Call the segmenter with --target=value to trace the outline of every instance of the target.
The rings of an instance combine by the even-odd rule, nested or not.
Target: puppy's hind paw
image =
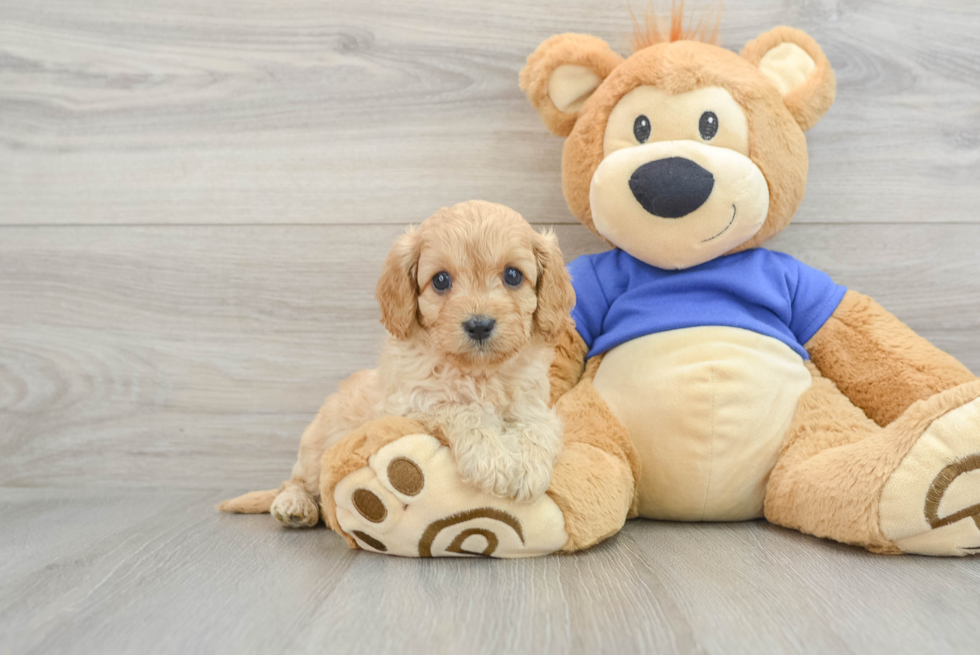
[[[289,487],[277,495],[270,509],[270,513],[286,527],[295,528],[313,527],[319,522],[319,510],[316,502],[309,494],[299,489]]]

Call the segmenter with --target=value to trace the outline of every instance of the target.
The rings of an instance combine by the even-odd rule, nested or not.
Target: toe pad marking
[[[374,523],[380,523],[387,517],[387,510],[384,504],[378,496],[370,490],[363,488],[358,488],[352,495],[352,502],[356,510],[366,519]]]
[[[352,533],[355,537],[377,551],[386,552],[387,548],[384,543],[373,537],[359,530],[352,531]]]
[[[408,496],[416,496],[424,488],[424,475],[420,467],[413,461],[405,457],[399,457],[392,460],[387,467],[387,473],[391,486],[397,491]]]

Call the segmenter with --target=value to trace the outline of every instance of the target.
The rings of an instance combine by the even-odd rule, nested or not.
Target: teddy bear
[[[545,497],[523,504],[483,494],[459,482],[446,442],[408,419],[388,418],[366,425],[326,453],[321,484],[323,514],[352,547],[405,556],[476,555],[511,557],[583,550],[617,533],[630,517],[679,521],[737,521],[761,518],[790,529],[888,554],[965,555],[980,553],[980,381],[954,358],[931,345],[869,297],[835,284],[826,274],[763,245],[789,223],[803,198],[808,168],[805,132],[819,121],[835,99],[835,74],[818,44],[803,31],[781,26],[749,42],[739,55],[716,45],[717,31],[685,31],[676,16],[669,31],[639,30],[635,52],[624,58],[595,36],[562,33],[541,43],[520,73],[520,86],[548,129],[564,140],[561,167],[563,192],[572,215],[611,247],[608,251],[578,258],[568,265],[577,296],[573,327],[562,338],[551,370],[552,398],[565,427],[565,446]],[[367,488],[387,510],[381,520],[361,513],[351,498]],[[393,461],[413,463],[410,489],[390,469]]]

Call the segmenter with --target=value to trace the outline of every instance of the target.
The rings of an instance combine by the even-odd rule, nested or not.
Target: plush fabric
[[[631,514],[634,496],[634,481],[627,462],[600,448],[584,443],[573,443],[568,445],[556,466],[548,496],[555,502],[564,517],[565,530],[569,536],[561,551],[569,553],[588,548],[616,534]]]
[[[564,112],[557,108],[549,95],[550,81],[555,70],[562,66],[572,65],[591,71],[600,81],[622,62],[622,57],[612,51],[603,40],[590,36],[575,34],[564,34],[555,36],[543,43],[529,59],[520,76],[520,87],[540,113],[548,129],[558,136],[566,136],[576,121],[578,111]]]
[[[663,271],[618,250],[579,257],[568,265],[577,297],[572,316],[583,340],[590,348],[588,356],[604,353],[627,341],[655,333],[701,326],[725,326],[744,329],[778,339],[806,360],[810,357],[803,346],[828,320],[845,294],[845,289],[833,283],[829,276],[800,262],[788,255],[763,249],[755,249],[721,257],[705,264],[679,271]]]
[[[707,145],[688,139],[672,141],[658,141],[616,150],[606,157],[593,174],[590,189],[593,228],[613,245],[658,268],[675,270],[689,268],[716,258],[755,235],[765,224],[769,203],[769,191],[762,171],[748,158],[732,149]],[[691,201],[682,207],[677,197],[684,192],[692,196]],[[687,116],[696,131],[698,116]]]
[[[819,46],[801,31],[781,26],[748,43],[740,56],[709,43],[685,40],[682,29],[643,31],[642,48],[624,60],[596,37],[565,34],[546,40],[528,59],[519,83],[547,128],[566,139],[562,154],[562,187],[568,207],[583,225],[622,250],[581,259],[570,267],[579,298],[574,317],[579,329],[563,326],[551,368],[551,398],[564,427],[565,446],[538,519],[499,500],[487,500],[484,519],[513,532],[497,535],[486,523],[438,544],[424,535],[473,520],[472,509],[441,494],[429,502],[399,493],[418,488],[420,477],[440,480],[438,489],[456,489],[452,462],[438,436],[419,435],[413,422],[379,422],[349,436],[324,461],[324,514],[353,547],[408,554],[493,554],[515,555],[584,549],[610,536],[633,516],[694,520],[764,518],[776,524],[883,553],[966,555],[980,552],[980,380],[868,298],[834,285],[825,275],[759,247],[788,224],[804,196],[808,167],[805,134],[829,109],[835,94],[834,73]],[[763,218],[717,252],[704,253],[698,226],[730,219],[721,211],[750,197],[768,199]],[[699,197],[670,199],[669,219],[654,213],[666,170],[649,162],[685,157],[712,176],[712,191],[705,199],[706,177],[691,164],[701,183],[681,185]],[[679,221],[666,240],[643,221]],[[436,528],[421,530],[423,521],[393,520],[408,511],[424,515]],[[740,178],[733,171],[755,171],[761,178],[728,185],[717,180]],[[383,465],[394,451],[411,460],[392,472]],[[513,527],[526,523],[536,534],[532,548]],[[370,525],[413,525],[412,530],[372,529]]]
[[[568,542],[564,514],[548,494],[527,503],[497,498],[474,486],[463,483],[457,473],[453,456],[448,447],[429,434],[407,434],[385,445],[369,457],[367,464],[342,478],[333,489],[335,516],[341,530],[355,540],[360,548],[377,552],[409,557],[460,556],[482,555],[503,558],[526,557],[556,552]]]
[[[876,494],[887,472],[878,468],[879,462],[865,458],[842,462],[835,454],[843,452],[844,447],[861,443],[881,430],[845,397],[832,381],[822,376],[815,365],[807,363],[813,378],[811,386],[798,403],[794,419],[768,483],[765,505],[765,517],[771,522],[812,534],[862,546],[881,552],[898,551],[881,533],[877,523]]]
[[[425,434],[421,425],[411,420],[391,417],[370,422],[338,443],[324,455],[321,482],[321,501],[325,520],[355,548],[403,556],[464,556],[477,554],[498,557],[525,557],[560,551],[571,552],[588,547],[616,533],[628,517],[636,515],[635,480],[640,465],[628,436],[593,389],[589,370],[580,382],[563,397],[556,410],[571,427],[566,433],[565,451],[557,464],[547,494],[530,504],[488,496],[460,482],[446,441],[439,435]]]
[[[788,27],[779,27],[762,35],[746,45],[741,54],[749,63],[758,66],[768,57],[772,58],[772,53],[781,51],[787,54],[783,57],[796,59],[797,66],[812,67],[802,82],[788,89],[784,86],[780,90],[783,97],[783,102],[803,130],[809,130],[827,112],[835,99],[836,91],[836,79],[830,64],[819,45],[810,37],[801,31]],[[798,51],[791,48],[787,51],[786,46],[793,46],[807,55],[808,61],[804,61],[800,56]],[[767,76],[772,79],[771,71]]]
[[[980,455],[976,451],[976,439],[980,429],[980,382],[966,384],[921,402],[888,428],[899,435],[895,440],[913,444],[882,490],[879,511],[882,533],[901,550],[934,555],[966,555],[980,552],[980,505],[975,490],[980,481]]]
[[[709,366],[721,338],[700,345],[697,355],[684,359],[680,345],[648,347],[641,342],[671,331],[653,333],[649,326],[676,320],[677,306],[653,294],[626,305],[618,319],[612,311],[631,276],[627,257],[639,258],[654,270],[668,257],[682,278],[698,269],[698,255],[679,257],[669,251],[686,245],[655,238],[642,221],[661,221],[631,185],[646,183],[641,178],[605,173],[605,161],[629,150],[631,159],[620,168],[639,170],[648,161],[683,156],[708,169],[730,165],[696,155],[705,141],[693,133],[693,117],[700,108],[694,91],[727,93],[744,112],[748,157],[765,178],[770,199],[765,221],[755,234],[731,248],[730,253],[752,252],[788,224],[802,199],[807,177],[807,152],[803,131],[813,126],[834,102],[835,76],[819,46],[803,32],[782,26],[751,41],[739,56],[708,44],[682,40],[649,44],[611,71],[578,110],[562,151],[562,188],[569,207],[582,224],[631,255],[608,253],[592,258],[609,266],[592,266],[588,259],[571,267],[580,300],[574,316],[591,354],[614,349],[598,364],[594,387],[611,407],[637,449],[643,473],[637,479],[640,512],[644,512],[644,474],[655,480],[655,465],[681,444],[697,444],[689,470],[711,469],[713,455],[703,419],[676,425],[646,407],[663,395],[701,418],[718,414],[685,387],[713,387],[711,377],[677,381],[670,377],[688,366]],[[790,330],[797,353],[814,361],[807,363],[813,383],[798,399],[776,401],[792,418],[787,429],[771,418],[761,420],[761,435],[785,429],[784,444],[772,463],[764,500],[765,517],[776,523],[882,552],[970,553],[980,506],[980,477],[971,466],[980,459],[980,427],[963,418],[945,420],[941,415],[972,406],[972,374],[871,301],[836,287],[819,286],[799,299],[818,308],[806,329]],[[932,507],[938,518],[923,525],[942,536],[908,534],[909,516],[888,519],[895,541],[882,531],[882,509],[896,507],[916,513]],[[628,118],[645,111],[641,96],[678,99],[659,103],[664,112],[631,139]],[[679,483],[649,495],[687,503],[686,515],[696,516],[696,491]],[[752,293],[762,293],[780,278],[762,271],[765,282],[746,283]],[[893,475],[899,500],[882,505],[883,491]],[[602,335],[615,334],[620,325],[648,326],[602,343]],[[610,210],[636,216],[610,229]],[[749,365],[731,376],[750,386]],[[687,293],[692,307],[703,289],[693,283]],[[731,394],[723,409],[738,407],[738,394]],[[741,153],[738,144],[718,142],[715,146]],[[702,317],[703,330],[723,320]],[[535,72],[530,66],[522,73],[526,85]],[[947,500],[935,501],[939,482]],[[940,446],[930,435],[948,435]],[[601,201],[602,216],[593,212]]]
[[[603,79],[587,67],[571,64],[565,64],[555,69],[549,79],[547,96],[552,102],[556,110],[564,114],[574,113],[580,110],[585,99],[598,87]]]
[[[939,539],[941,550],[922,537],[932,529],[924,519],[919,533],[914,530],[916,515],[925,519],[929,488],[946,466],[980,452],[980,424],[968,422],[980,412],[980,382],[972,381],[912,405],[898,420],[883,428],[874,423],[810,363],[814,383],[801,400],[781,454],[771,476],[766,496],[765,517],[774,523],[885,553],[916,552],[922,554],[967,555],[969,546],[980,546],[980,532],[966,533],[967,542]],[[975,478],[960,500],[965,529],[980,515],[980,506],[970,506],[978,501]],[[942,425],[941,418],[957,410],[964,410],[949,426]],[[882,530],[886,525],[894,537],[905,537],[905,551]],[[913,549],[917,544],[913,536],[930,547]],[[915,446],[919,458],[906,459]],[[886,485],[892,492],[882,503]],[[940,439],[929,433],[940,432]]]
[[[728,149],[747,156],[749,152],[749,126],[744,110],[727,90],[721,87],[706,86],[678,94],[672,94],[658,88],[649,86],[639,86],[623,96],[610,113],[604,133],[603,152],[607,157],[618,149],[635,147],[637,143],[635,131],[635,119],[641,115],[646,116],[649,124],[649,135],[647,139],[650,143],[690,140],[700,137],[702,112],[708,108],[717,120],[716,132],[706,143],[718,149]]]
[[[787,42],[778,45],[768,50],[758,63],[760,70],[769,78],[784,97],[796,87],[805,84],[807,79],[813,74],[816,64],[811,56],[799,46],[794,43]]]
[[[568,393],[562,397],[555,407],[565,427],[564,435],[566,446],[577,443],[587,445],[604,451],[625,462],[633,480],[637,479],[641,473],[641,463],[635,447],[626,429],[596,391],[593,381],[603,358],[597,357],[589,360],[580,382]],[[630,485],[629,517],[636,516],[637,501],[632,480]]]
[[[637,482],[638,512],[644,518],[689,521],[734,521],[761,517],[768,476],[793,417],[797,401],[810,385],[810,376],[800,356],[778,340],[746,329],[712,326],[664,331],[631,340],[606,353],[592,384],[625,428],[643,466]]]
[[[563,147],[562,164],[563,191],[570,210],[587,227],[595,231],[589,198],[590,180],[604,157],[603,138],[609,115],[623,96],[639,86],[646,84],[662,88],[674,95],[705,87],[714,86],[726,88],[745,110],[750,136],[750,159],[762,170],[769,187],[769,208],[767,221],[755,238],[739,248],[755,247],[764,242],[788,223],[803,197],[808,163],[805,139],[802,131],[777,90],[757,68],[734,53],[714,46],[687,41],[660,44],[641,50],[612,71],[584,104]],[[536,68],[530,64],[521,72],[525,79],[532,77]]]
[[[626,429],[595,390],[592,380],[599,361],[598,357],[588,367],[581,381],[568,393],[562,397],[556,408],[565,426],[565,450],[556,467],[548,494],[563,511],[569,540],[563,548],[563,552],[571,552],[592,546],[619,531],[626,519],[637,516],[636,481],[641,474],[639,457]]]
[[[338,483],[346,477],[367,466],[372,455],[388,444],[407,435],[427,432],[419,422],[399,417],[386,417],[366,424],[346,437],[324,453],[320,478],[321,492],[320,498],[321,514],[330,527],[343,536],[352,548],[358,547],[353,537],[342,529],[337,517],[337,504],[333,492]],[[439,439],[442,445],[449,445],[441,435],[435,434],[434,438]]]
[[[889,313],[871,298],[851,290],[846,295],[833,315],[806,345],[818,367],[828,376],[834,379],[840,389],[862,410],[880,425],[887,425],[896,419],[914,402],[974,379],[974,375],[953,357],[939,350]]]

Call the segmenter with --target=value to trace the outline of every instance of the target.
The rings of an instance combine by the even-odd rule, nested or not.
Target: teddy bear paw
[[[520,503],[495,496],[462,481],[450,450],[431,435],[412,433],[384,446],[368,459],[368,465],[344,477],[334,488],[337,521],[344,532],[353,537],[361,549],[406,557],[462,556],[489,556],[503,558],[526,557],[552,553],[562,548],[568,540],[562,512],[550,497],[544,494],[531,503]]]
[[[967,555],[980,554],[980,397],[942,415],[931,422],[887,482],[882,494],[880,506],[881,527],[883,534],[903,552],[928,555]]]

